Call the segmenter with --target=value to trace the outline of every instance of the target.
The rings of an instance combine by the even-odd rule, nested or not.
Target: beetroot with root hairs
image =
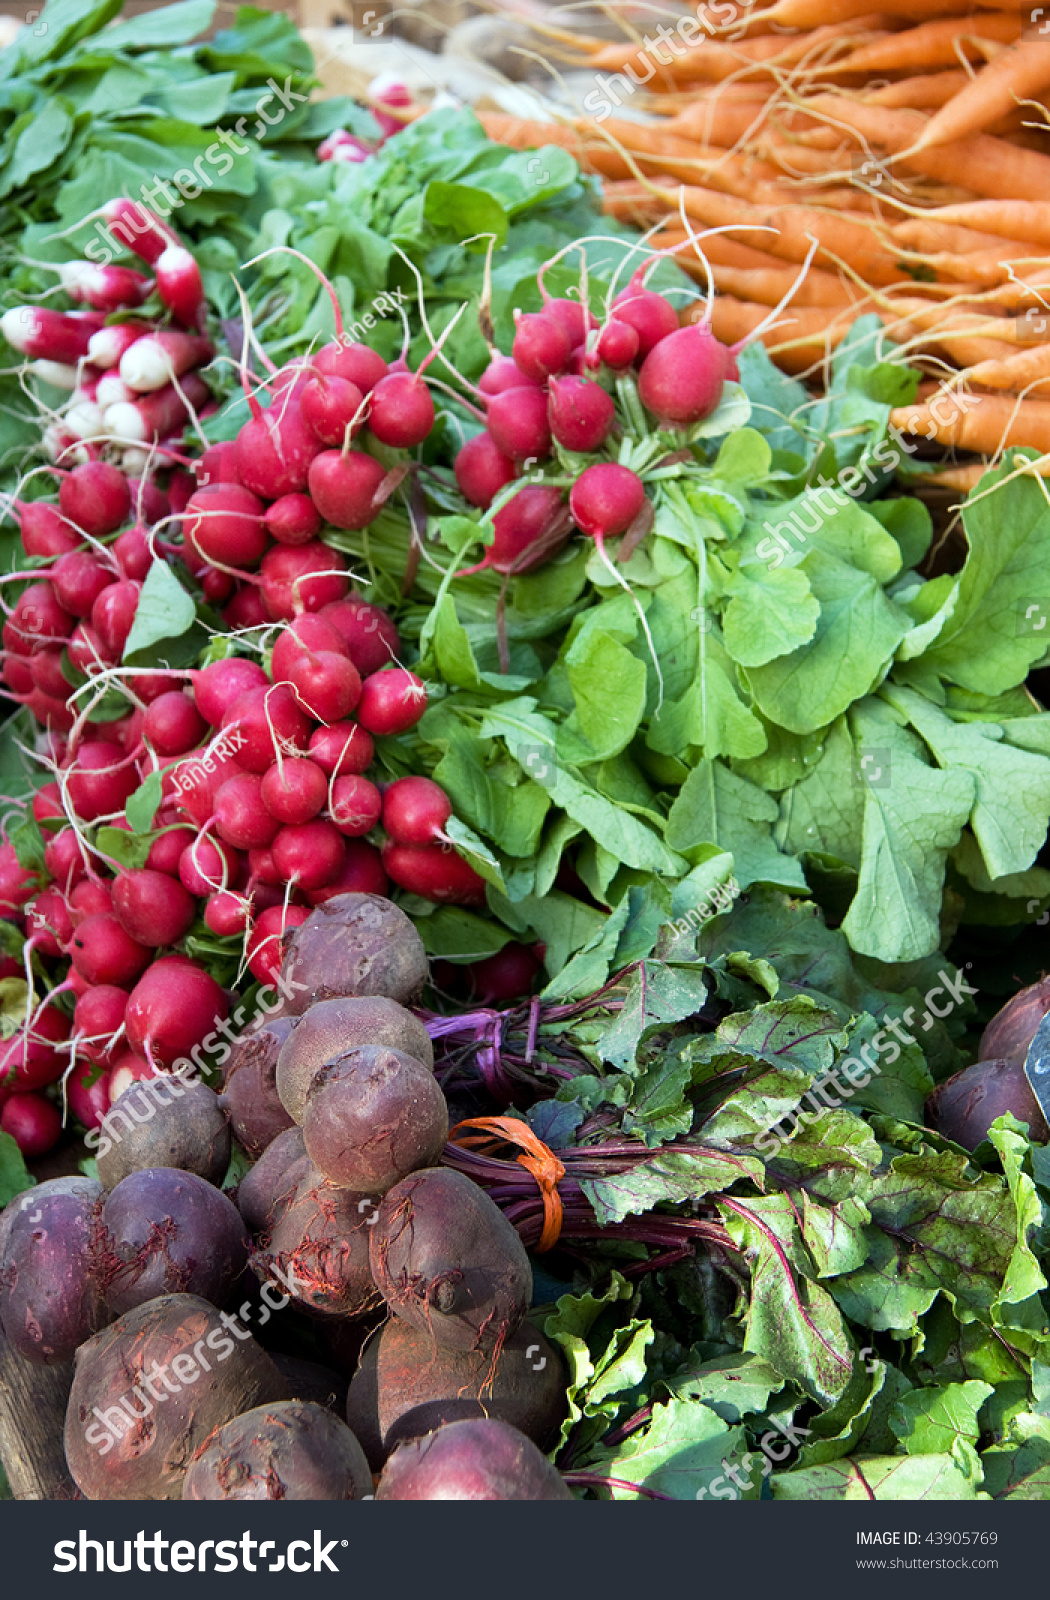
[[[375,1283],[394,1314],[450,1349],[498,1351],[523,1320],[532,1296],[532,1271],[520,1237],[491,1198],[472,1180],[448,1167],[419,1170],[392,1187],[383,1198],[376,1225],[370,1229],[370,1256]]]
[[[286,1398],[286,1386],[270,1358],[244,1329],[235,1337],[226,1330],[215,1307],[193,1294],[164,1295],[130,1311],[78,1349],[65,1426],[66,1460],[77,1487],[89,1500],[178,1500],[188,1463],[217,1428],[255,1406]],[[158,1390],[156,1367],[170,1380]],[[147,1384],[166,1397],[162,1405],[152,1396]]]
[[[110,1105],[97,1136],[88,1139],[95,1149],[99,1179],[109,1192],[133,1172],[153,1168],[176,1169],[192,1173],[211,1185],[220,1185],[229,1166],[231,1149],[230,1126],[214,1091],[201,1082],[186,1082],[176,1074],[164,1074],[132,1084]]]
[[[276,1065],[276,1086],[282,1105],[295,1122],[302,1123],[308,1091],[316,1073],[330,1060],[364,1047],[382,1047],[408,1056],[423,1064],[428,1071],[433,1071],[433,1048],[424,1024],[397,1002],[383,996],[354,997],[342,996],[313,1003],[298,1022],[293,1034],[282,1044]]]
[[[297,1302],[322,1315],[353,1318],[376,1305],[378,1298],[370,1270],[368,1237],[375,1204],[327,1181],[308,1161],[290,1200],[278,1197],[276,1218],[268,1242],[254,1254],[251,1265],[260,1280],[277,1279]],[[298,1163],[283,1175],[284,1180],[301,1172]]]
[[[307,1091],[302,1126],[307,1154],[330,1181],[361,1194],[381,1195],[409,1173],[438,1161],[448,1137],[448,1113],[444,1096],[430,1069],[403,1052],[381,1046],[363,1046],[331,1059],[314,1074]]]
[[[80,1176],[50,1179],[9,1203],[0,1220],[0,1317],[6,1338],[20,1354],[30,1361],[49,1365],[70,1359],[77,1347],[111,1320],[109,1311],[92,1272],[89,1249],[95,1215],[103,1194],[102,1186],[93,1180]]]
[[[93,1247],[95,1270],[108,1306],[119,1315],[164,1293],[195,1293],[222,1307],[247,1265],[249,1244],[241,1216],[225,1194],[192,1172],[159,1167],[133,1171],[114,1187],[102,1206]]]
[[[286,1001],[288,1012],[299,1015],[316,1002],[340,995],[389,997],[405,1004],[421,992],[427,979],[427,959],[422,940],[408,916],[390,901],[373,894],[348,894],[335,897],[315,909],[289,939],[281,971],[292,997]]]
[[[524,1434],[508,1424],[490,1417],[450,1422],[422,1438],[398,1445],[385,1466],[376,1493],[376,1500],[572,1500],[572,1494],[559,1472]]]
[[[521,1430],[542,1450],[550,1445],[565,1414],[567,1378],[562,1354],[530,1322],[523,1323],[497,1355],[445,1348],[399,1319],[393,1317],[369,1340],[348,1390],[346,1415],[350,1426],[362,1444],[373,1470],[378,1471],[393,1447],[406,1440],[420,1437],[449,1422],[490,1415]]]
[[[279,1053],[297,1024],[295,1018],[272,1016],[263,1019],[242,1034],[234,1043],[224,1067],[223,1101],[237,1142],[254,1158],[260,1156],[280,1134],[294,1124],[281,1102],[276,1087],[276,1070]]]
[[[182,1500],[350,1500],[372,1495],[372,1479],[363,1450],[349,1428],[326,1408],[313,1403],[290,1400],[252,1409],[219,1428],[196,1455],[187,1471],[182,1490]]]
[[[939,1085],[927,1101],[926,1112],[930,1125],[947,1138],[972,1151],[987,1137],[988,1128],[996,1118],[1007,1112],[1028,1125],[1031,1142],[1043,1144],[1050,1140],[1050,1131],[1021,1064],[1007,1059],[979,1061]]]
[[[274,1139],[253,1165],[237,1187],[236,1200],[238,1208],[251,1233],[264,1234],[272,1228],[284,1204],[290,1201],[300,1177],[309,1167],[301,1130],[298,1126],[292,1125]]]

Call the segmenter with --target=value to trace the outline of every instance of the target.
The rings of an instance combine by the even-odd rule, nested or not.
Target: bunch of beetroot
[[[462,447],[453,463],[457,485],[470,504],[487,510],[502,490],[558,451],[565,459],[609,453],[621,434],[613,391],[618,380],[633,374],[637,396],[658,430],[680,433],[710,415],[719,405],[725,380],[738,378],[734,354],[715,339],[706,320],[681,327],[671,301],[645,286],[645,265],[613,299],[603,325],[579,300],[552,297],[545,291],[542,311],[517,315],[511,356],[496,355],[478,383],[485,410],[485,428]],[[576,526],[603,551],[605,539],[646,529],[647,502],[642,477],[626,465],[607,459],[591,463],[573,459],[576,476],[566,507],[554,484],[529,484],[516,491],[493,516],[494,537],[482,565],[504,574],[525,573],[554,555]]]
[[[369,1468],[382,1473],[383,1498],[569,1498],[565,1485],[536,1449],[551,1442],[565,1410],[565,1374],[559,1355],[524,1319],[533,1292],[529,1260],[514,1229],[480,1186],[440,1163],[449,1132],[427,1028],[407,1006],[427,981],[422,941],[406,916],[382,896],[351,894],[325,901],[291,937],[282,968],[285,1008],[234,1041],[222,1096],[176,1072],[129,1084],[107,1113],[96,1143],[99,1179],[60,1179],[39,1185],[0,1220],[0,1319],[14,1347],[28,1362],[54,1364],[76,1357],[65,1431],[66,1460],[79,1490],[90,1499],[353,1498],[372,1490]],[[349,1430],[251,1337],[274,1309],[287,1304],[350,1339]],[[231,1132],[258,1158],[232,1200],[220,1190],[231,1151]],[[269,1292],[262,1298],[245,1277],[248,1262]],[[355,1352],[372,1332],[360,1364]]]

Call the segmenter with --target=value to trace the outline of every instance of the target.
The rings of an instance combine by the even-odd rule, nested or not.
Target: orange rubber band
[[[525,1152],[515,1158],[535,1179],[540,1189],[544,1210],[544,1223],[535,1253],[545,1253],[555,1245],[561,1233],[563,1218],[563,1205],[557,1185],[565,1175],[565,1168],[553,1151],[534,1134],[527,1124],[515,1118],[498,1116],[467,1119],[459,1122],[450,1130],[449,1141],[486,1152],[506,1142],[519,1147]],[[458,1136],[459,1130],[468,1128],[486,1130],[479,1134]]]

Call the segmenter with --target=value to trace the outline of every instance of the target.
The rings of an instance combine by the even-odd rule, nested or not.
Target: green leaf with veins
[[[764,791],[726,768],[720,761],[704,760],[691,771],[670,810],[665,837],[669,846],[684,853],[704,844],[714,844],[733,854],[733,876],[742,890],[757,882],[803,891],[808,887],[798,861],[779,852],[770,830],[777,817],[777,803]]]
[[[912,1391],[897,1401],[890,1413],[889,1424],[907,1454],[918,1455],[950,1453],[955,1440],[960,1438],[972,1445],[976,1444],[979,1432],[978,1414],[984,1401],[994,1392],[993,1385],[975,1380],[962,1383],[951,1383]]]
[[[914,1456],[858,1456],[774,1475],[771,1480],[773,1499],[819,1502],[850,1501],[971,1501],[976,1499],[980,1485],[980,1472],[976,1457],[959,1461],[949,1454]]]
[[[823,852],[859,869],[860,861],[865,789],[857,780],[854,748],[845,716],[836,719],[827,733],[821,757],[805,776],[782,795],[774,835],[777,845],[788,854],[800,856],[806,853]]]
[[[654,1404],[650,1424],[611,1449],[602,1447],[589,1454],[587,1469],[615,1479],[608,1489],[610,1498],[617,1501],[645,1499],[628,1486],[633,1484],[674,1500],[694,1501],[710,1489],[714,1480],[724,1473],[723,1460],[737,1458],[747,1445],[743,1428],[730,1428],[708,1405],[685,1398]],[[740,1497],[758,1499],[758,1484]]]
[[[912,961],[935,950],[939,942],[939,918],[947,853],[956,843],[973,807],[975,784],[972,774],[956,769],[941,770],[928,765],[916,736],[901,728],[888,709],[869,699],[854,709],[849,719],[860,766],[867,759],[860,871],[856,894],[842,925],[854,950],[888,961]]]
[[[808,577],[801,567],[774,567],[753,562],[739,567],[730,580],[728,587],[730,598],[721,620],[726,646],[733,658],[743,667],[757,667],[807,644],[815,635],[821,608],[811,589]]]

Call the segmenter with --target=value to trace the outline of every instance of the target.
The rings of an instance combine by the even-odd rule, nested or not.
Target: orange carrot
[[[941,207],[932,215],[940,222],[959,224],[1005,239],[1027,241],[1029,245],[1050,246],[1050,201],[1037,200],[983,200],[947,207]],[[1046,52],[1050,59],[1050,43]]]
[[[984,134],[977,134],[948,148],[910,151],[928,121],[922,113],[876,107],[835,95],[820,95],[806,102],[809,112],[821,113],[871,146],[909,154],[900,156],[900,166],[948,182],[963,182],[977,195],[1004,200],[1040,200],[1050,192],[1050,157]]]
[[[781,323],[760,335],[762,343],[772,351],[776,351],[778,364],[792,372],[805,370],[841,341],[851,324],[862,312],[862,308],[844,308],[830,317],[826,309],[804,309],[797,311],[788,308]],[[718,294],[711,308],[711,328],[722,343],[733,344],[749,337],[768,313],[768,307],[739,300],[732,296]]]
[[[1031,251],[1031,243],[1023,240],[1002,238],[990,233],[944,220],[942,211],[924,216],[906,218],[892,226],[889,234],[905,248],[920,252],[952,251],[960,255],[994,249],[1002,256],[1012,252],[1023,256]]]
[[[841,21],[863,15],[870,0],[777,0],[776,4],[757,15],[766,26],[816,28],[826,21],[829,16]],[[959,11],[959,0],[881,0],[880,10],[892,16],[922,20],[932,16],[953,16]],[[984,0],[988,10],[1028,13],[1028,0]]]
[[[1044,39],[1031,39],[1019,43],[997,57],[929,121],[914,148],[921,150],[967,138],[982,131],[1015,109],[1019,100],[1033,97],[1050,86],[1050,44]]]
[[[985,361],[970,367],[964,375],[969,384],[984,388],[1005,389],[1017,393],[1033,384],[1039,385],[1036,392],[1045,397],[1050,380],[1050,315],[1042,310],[1039,319],[1045,326],[1047,342],[1030,346],[998,361]]]
[[[1050,452],[1050,400],[1020,399],[1013,395],[970,394],[958,397],[945,397],[928,405],[918,404],[894,409],[889,416],[892,426],[909,435],[920,436],[947,446],[993,456],[1008,445],[1027,445],[1045,453]]]
[[[714,81],[773,76],[773,68],[788,68],[845,38],[862,34],[867,10],[848,22],[837,22],[797,37],[771,34],[724,43],[706,39],[694,48],[680,47],[677,53],[667,44],[659,40],[648,46],[627,41],[609,44],[588,59],[588,68],[625,73],[638,88],[655,81]],[[882,30],[873,30],[878,37]]]
[[[743,299],[750,298],[768,307],[776,306],[798,281],[798,271],[793,267],[780,266],[763,269],[739,269],[712,263],[712,276],[719,291]],[[828,273],[811,268],[804,281],[799,285],[791,300],[791,307],[840,307],[852,305],[855,299],[840,281]],[[691,266],[683,256],[680,263],[700,279],[704,269],[695,258]]]
[[[973,61],[983,59],[973,40],[984,39],[1010,44],[1019,38],[1027,19],[1019,15],[986,12],[965,18],[954,16],[926,23],[853,50],[839,65],[874,75],[885,72],[942,66],[956,68],[962,55]]]
[[[971,80],[965,72],[945,70],[928,74],[921,74],[886,85],[882,88],[863,91],[862,98],[866,104],[917,110],[938,109]]]

